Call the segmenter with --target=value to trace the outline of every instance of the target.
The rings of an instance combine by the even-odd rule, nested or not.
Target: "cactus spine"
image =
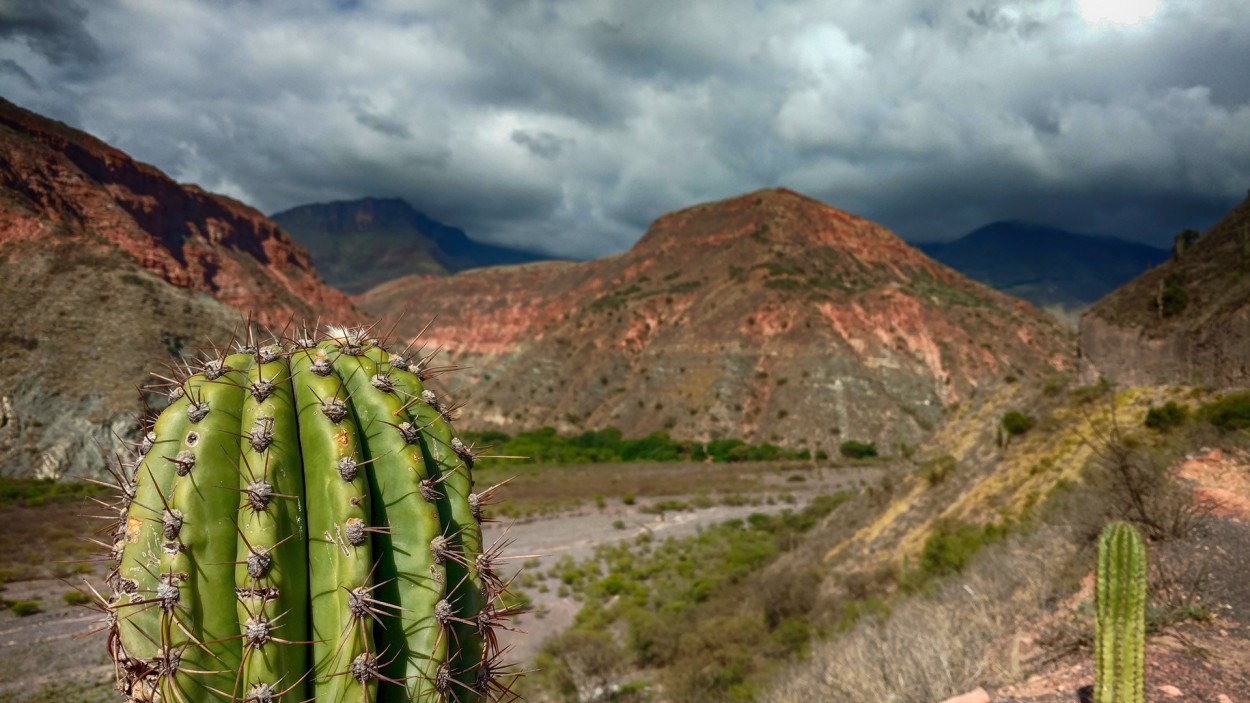
[[[139,444],[139,459],[119,471],[120,519],[112,552],[119,562],[107,580],[113,591],[104,601],[119,690],[134,703],[240,701],[244,703],[458,701],[511,699],[494,632],[514,611],[499,604],[506,585],[496,573],[498,551],[482,547],[480,500],[472,491],[473,451],[453,435],[446,404],[424,386],[425,365],[388,353],[366,330],[331,328],[325,337],[258,346],[250,341],[223,358],[210,359],[169,384],[170,403]]]
[[[1146,555],[1142,539],[1136,528],[1124,522],[1114,522],[1104,529],[1099,539],[1096,581],[1096,633],[1095,637],[1096,677],[1094,692],[1094,703],[1142,703],[1144,694],[1144,655],[1146,588]]]

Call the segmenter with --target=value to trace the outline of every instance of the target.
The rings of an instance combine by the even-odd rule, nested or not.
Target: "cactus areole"
[[[494,571],[496,550],[482,548],[479,497],[473,493],[473,450],[453,435],[446,403],[425,387],[426,365],[389,352],[365,330],[330,328],[321,339],[239,345],[170,381],[168,407],[147,427],[135,460],[119,469],[121,518],[111,551],[119,562],[106,581],[111,591],[103,597],[118,688],[128,701],[151,703],[226,701],[260,703],[500,700],[512,697],[495,632],[513,612],[501,600],[506,585]]]

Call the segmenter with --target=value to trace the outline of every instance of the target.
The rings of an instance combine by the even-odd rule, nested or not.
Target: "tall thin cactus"
[[[1142,703],[1144,699],[1144,650],[1146,594],[1146,555],[1141,535],[1131,524],[1114,521],[1103,530],[1099,542],[1096,581],[1096,679],[1094,689],[1094,703]]]

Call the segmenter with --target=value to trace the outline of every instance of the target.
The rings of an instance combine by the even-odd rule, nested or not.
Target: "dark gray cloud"
[[[0,93],[29,108],[82,127],[178,178],[228,193],[270,212],[307,202],[363,196],[397,196],[478,238],[583,258],[619,251],[632,244],[651,220],[669,210],[766,187],[787,186],[886,224],[910,240],[956,236],[992,220],[1014,218],[1162,244],[1180,227],[1206,227],[1245,195],[1250,183],[1250,81],[1242,66],[1250,51],[1250,25],[1240,21],[1243,0],[1156,1],[1157,13],[1136,25],[1090,20],[1088,0],[972,0],[941,5],[913,0],[890,3],[730,0],[678,4],[664,0],[435,0],[215,1],[91,3],[0,0]]]
[[[0,39],[22,41],[32,50],[54,65],[61,67],[91,63],[99,59],[101,52],[100,46],[84,26],[88,10],[77,0],[0,0]]]

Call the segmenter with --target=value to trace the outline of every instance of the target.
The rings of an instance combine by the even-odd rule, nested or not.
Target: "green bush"
[[[1171,401],[1159,407],[1151,406],[1147,412],[1144,423],[1147,428],[1158,431],[1166,431],[1183,425],[1189,417],[1189,407]]]
[[[1214,401],[1202,405],[1198,412],[1199,417],[1225,432],[1250,428],[1250,391],[1226,394]]]
[[[840,452],[844,457],[854,459],[864,459],[879,456],[874,443],[867,443],[855,440],[849,440],[842,443],[839,448]]]
[[[1019,436],[1027,432],[1034,427],[1035,421],[1032,417],[1020,411],[1013,410],[1004,414],[1001,421],[1002,426],[1004,430],[1013,436]]]

